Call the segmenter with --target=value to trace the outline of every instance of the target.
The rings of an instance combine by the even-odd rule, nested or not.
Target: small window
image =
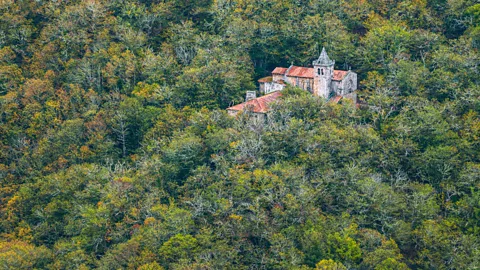
[[[319,76],[321,73],[320,68],[318,68],[317,73]]]
[[[324,75],[324,71],[325,70],[321,69],[321,75]]]

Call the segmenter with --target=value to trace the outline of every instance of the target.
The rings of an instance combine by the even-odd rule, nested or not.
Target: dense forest
[[[476,0],[63,0],[1,0],[0,5],[0,269],[372,269],[479,269],[480,263],[480,5]],[[258,89],[256,80],[269,74],[276,66],[309,65],[324,45],[339,70],[350,68],[359,74],[359,107],[347,100],[337,105],[293,87],[284,90],[281,100],[275,103],[266,122],[252,121],[248,112],[231,118],[224,109],[245,99],[245,91]]]

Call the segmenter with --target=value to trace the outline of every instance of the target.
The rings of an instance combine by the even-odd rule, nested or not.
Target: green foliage
[[[338,263],[330,259],[331,260],[322,260],[318,263],[316,265],[315,269],[322,270],[345,270],[347,269],[342,263]]]
[[[52,252],[44,247],[37,247],[31,244],[25,242],[19,241],[6,242],[2,241],[0,244],[0,261],[2,268],[7,269],[41,269],[46,267],[52,260]]]
[[[475,0],[435,0],[267,1],[253,0],[151,1],[115,0],[93,1],[22,1],[0,0],[0,269],[403,269],[476,269],[480,263],[480,136],[479,35],[480,5]],[[273,104],[265,122],[252,122],[247,113],[231,118],[224,109],[243,100],[245,91],[256,90],[255,80],[268,75],[276,66],[309,65],[324,45],[340,70],[350,68],[359,74],[359,104],[343,101],[336,105],[292,86],[285,87],[281,98]]]
[[[169,240],[165,242],[159,250],[159,254],[162,259],[169,263],[182,261],[186,260],[190,260],[195,253],[196,253],[198,248],[198,244],[196,239],[190,235],[185,235],[177,234],[169,239]]]

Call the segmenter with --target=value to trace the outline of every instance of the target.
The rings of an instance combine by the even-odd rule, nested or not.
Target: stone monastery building
[[[268,103],[272,102],[282,94],[279,93],[273,94],[273,92],[281,91],[288,84],[298,87],[310,92],[314,95],[323,97],[330,101],[338,102],[342,98],[349,98],[356,102],[357,78],[357,74],[350,70],[346,71],[342,70],[334,70],[335,61],[331,60],[328,56],[324,47],[319,58],[313,62],[313,68],[295,66],[293,65],[287,68],[281,67],[276,67],[272,72],[272,76],[266,77],[259,80],[260,90],[265,96],[257,98],[254,93],[247,93],[247,98],[246,102],[227,108],[229,114],[234,115],[248,107],[251,112],[265,114],[268,110]]]

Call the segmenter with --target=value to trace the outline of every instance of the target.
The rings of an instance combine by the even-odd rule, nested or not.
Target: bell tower
[[[321,96],[328,99],[329,95],[332,90],[332,80],[334,72],[334,65],[335,61],[332,61],[328,56],[326,52],[325,48],[323,48],[321,54],[317,60],[313,61],[314,73],[314,92],[313,90],[314,95]]]

